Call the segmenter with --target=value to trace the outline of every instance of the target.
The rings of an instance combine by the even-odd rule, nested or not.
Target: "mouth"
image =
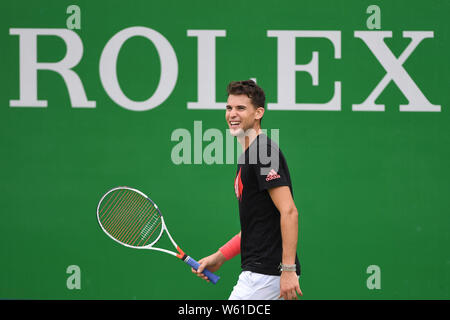
[[[230,128],[234,129],[239,128],[241,122],[239,121],[229,121]]]

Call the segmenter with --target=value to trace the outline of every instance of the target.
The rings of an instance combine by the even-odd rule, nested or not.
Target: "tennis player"
[[[298,234],[298,213],[293,200],[291,179],[286,161],[278,146],[261,131],[261,120],[264,114],[265,93],[253,80],[230,82],[227,88],[228,96],[225,116],[231,133],[242,146],[243,152],[239,159],[234,186],[239,205],[241,231],[219,249],[216,253],[199,260],[200,266],[197,271],[192,269],[200,278],[207,279],[202,272],[206,267],[213,272],[217,271],[225,262],[240,254],[242,271],[229,299],[234,300],[268,300],[283,299],[288,300],[297,299],[297,294],[302,295],[299,284],[300,266],[296,251]]]

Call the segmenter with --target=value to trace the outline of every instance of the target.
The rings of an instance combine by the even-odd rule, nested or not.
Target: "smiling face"
[[[247,130],[252,129],[256,131],[260,130],[260,120],[264,113],[264,108],[260,107],[255,107],[248,96],[244,94],[240,95],[234,95],[230,94],[228,97],[225,116],[232,136],[239,136],[244,135]]]

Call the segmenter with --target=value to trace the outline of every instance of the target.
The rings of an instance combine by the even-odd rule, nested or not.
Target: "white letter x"
[[[428,38],[434,38],[433,31],[403,31],[403,38],[411,38],[412,40],[397,60],[384,42],[384,38],[392,38],[392,31],[355,31],[354,36],[363,40],[380,63],[387,72],[387,73],[375,88],[366,100],[361,104],[355,104],[351,107],[353,111],[384,111],[385,105],[376,105],[375,101],[391,80],[393,80],[409,102],[407,105],[400,105],[400,111],[429,112],[441,112],[441,106],[431,104],[403,67],[403,64],[423,39]]]

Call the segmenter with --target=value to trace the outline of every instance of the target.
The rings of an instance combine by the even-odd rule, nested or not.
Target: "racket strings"
[[[115,204],[111,209],[103,224],[105,228],[110,232],[110,234],[116,237],[119,235],[118,232],[121,232],[123,228],[128,225],[123,223],[128,220],[128,224],[133,222],[133,216],[130,215],[133,209],[135,209],[136,203],[137,194],[126,189],[118,198],[116,197],[117,200]]]
[[[124,233],[121,241],[129,244],[135,246],[140,246],[137,242],[142,231],[146,227],[146,223],[154,216],[159,220],[159,214],[156,214],[157,209],[152,206],[154,205],[149,205],[145,202],[143,207],[141,206],[137,211],[141,212],[135,215],[134,219],[130,222],[129,226],[124,228]]]
[[[118,201],[114,207],[113,205],[111,212],[106,218],[110,219],[105,219],[104,226],[109,232],[112,236],[117,237],[117,232],[120,231],[123,225],[124,221],[127,221],[127,219],[130,219],[129,215],[131,211],[130,210],[134,202],[135,195],[131,193],[126,193],[128,194],[122,196]]]
[[[110,193],[103,200],[98,214],[100,223],[110,236],[123,243],[133,246],[144,246],[152,242],[152,240],[160,233],[156,231],[161,229],[162,225],[161,217],[157,209],[152,202],[140,194],[131,190],[125,189],[119,189]]]
[[[116,221],[115,224],[110,226],[110,232],[113,236],[119,240],[123,232],[124,228],[126,228],[127,224],[123,223],[132,219],[131,215],[134,210],[138,209],[138,197],[136,194],[132,194],[131,197],[128,197],[125,203],[122,203],[122,207],[119,207],[118,209],[120,213],[116,212],[115,214],[119,217]]]
[[[119,193],[118,191],[117,194],[110,204],[110,208],[106,210],[103,214],[103,225],[108,228],[116,223],[117,223],[120,218],[119,214],[117,214],[122,212],[122,207],[128,200],[132,193],[126,191]]]
[[[119,195],[122,195],[127,192],[124,190],[119,191],[121,192],[116,192],[111,195],[111,194],[108,196],[106,201],[104,200],[102,200],[106,202],[104,204],[102,207],[99,212],[100,218],[102,218],[104,217],[106,213],[110,212],[109,210],[113,204],[114,204],[116,199]]]
[[[147,245],[150,241],[150,239],[154,239],[152,237],[156,230],[158,230],[160,225],[161,225],[161,220],[158,215],[153,215],[150,219],[150,220],[144,227],[140,233],[140,240],[138,244],[136,245],[140,246],[144,246]]]

